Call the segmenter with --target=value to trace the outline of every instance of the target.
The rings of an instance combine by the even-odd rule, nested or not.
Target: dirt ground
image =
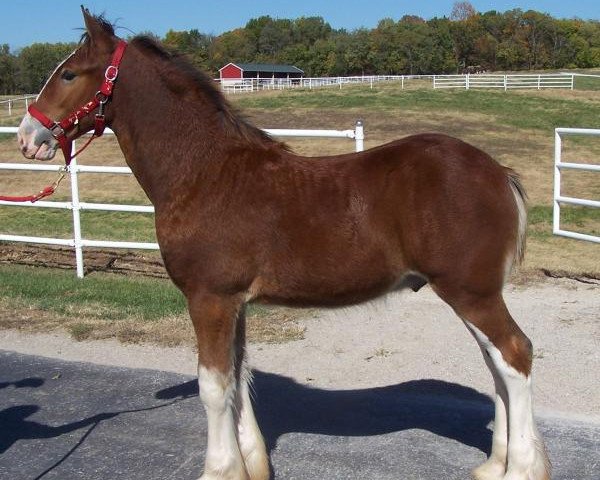
[[[158,252],[149,252],[145,253],[122,251],[86,249],[84,254],[85,262],[85,274],[100,271],[121,274],[130,274],[161,278],[168,278],[160,256]],[[75,257],[72,249],[61,248],[38,245],[14,244],[0,244],[0,264],[12,264],[32,266],[37,266],[70,270],[75,270]]]
[[[454,313],[426,287],[417,293],[401,292],[364,306],[334,310],[311,311],[299,321],[306,329],[303,339],[281,344],[251,343],[248,348],[251,365],[257,369],[289,377],[301,384],[332,389],[356,389],[390,385],[417,379],[437,379],[470,387],[490,396],[493,392],[491,377],[487,371],[476,343]],[[512,313],[534,344],[534,382],[536,411],[545,415],[567,417],[600,424],[600,281],[586,279],[580,280],[547,278],[527,285],[508,285],[505,292],[506,301]],[[164,348],[151,345],[124,345],[115,340],[76,342],[64,333],[25,333],[14,330],[0,331],[0,349],[4,349],[70,360],[172,371],[194,374],[196,369],[195,353],[191,347]]]

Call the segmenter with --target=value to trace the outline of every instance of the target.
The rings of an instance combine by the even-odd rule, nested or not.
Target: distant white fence
[[[511,90],[512,89],[539,89],[556,88],[573,89],[574,85],[574,74],[509,74],[505,75],[487,74],[467,74],[463,75],[433,75],[433,89],[461,88],[466,90],[479,88]]]
[[[371,89],[376,83],[387,82],[399,82],[404,89],[406,83],[412,80],[420,80],[427,79],[432,80],[434,89],[443,89],[456,88],[467,89],[484,88],[509,90],[516,89],[544,89],[553,88],[574,89],[574,74],[568,73],[558,73],[556,74],[483,74],[439,75],[382,75],[339,77],[275,78],[251,78],[239,80],[228,80],[221,82],[221,88],[227,93],[239,93],[266,90],[281,90],[293,88],[306,88],[310,89],[328,87],[343,88],[344,85],[359,84],[369,84]]]
[[[0,201],[0,205],[63,209],[71,210],[73,219],[73,238],[64,239],[4,234],[0,234],[0,241],[18,242],[40,244],[66,246],[75,250],[77,276],[83,279],[84,273],[83,248],[93,247],[97,248],[158,249],[158,243],[92,240],[83,238],[81,229],[80,212],[84,210],[118,211],[125,212],[154,213],[154,207],[149,205],[124,205],[81,202],[79,197],[78,174],[84,173],[132,174],[131,170],[127,167],[85,166],[76,164],[78,159],[74,158],[69,168],[69,172],[71,183],[71,202],[45,201],[41,200],[34,203],[28,202],[16,202]],[[311,137],[334,138],[347,138],[355,140],[355,151],[362,151],[364,147],[364,130],[362,121],[357,121],[354,130],[303,130],[281,129],[265,129],[271,135],[281,137]],[[40,164],[0,163],[0,170],[43,171],[61,171],[62,165]],[[18,127],[0,127],[0,134],[16,134]],[[106,129],[105,134],[113,134],[112,130]],[[6,195],[11,192],[1,192]]]
[[[23,95],[25,96],[16,97],[8,99],[2,100],[0,102],[0,111],[4,110],[7,112],[8,116],[12,116],[14,108],[16,104],[23,103],[24,107],[26,111],[29,105],[29,101],[37,97],[37,95]]]
[[[560,128],[555,128],[554,181],[553,210],[553,233],[560,236],[600,243],[600,237],[571,231],[565,230],[560,227],[560,219],[561,205],[565,204],[596,208],[600,208],[600,201],[563,196],[561,193],[561,176],[562,170],[574,170],[596,172],[600,173],[600,164],[588,164],[569,162],[562,162],[562,135],[587,135],[600,136],[600,129]]]
[[[249,78],[241,80],[228,80],[221,82],[222,89],[227,93],[232,93],[251,92],[265,90],[281,90],[293,88],[306,88],[310,89],[317,88],[330,87],[343,88],[344,85],[357,84],[369,84],[372,89],[375,83],[388,82],[397,82],[401,84],[401,88],[404,88],[406,82],[411,80],[426,79],[432,78],[432,75],[375,75],[371,76],[328,77],[284,78]]]

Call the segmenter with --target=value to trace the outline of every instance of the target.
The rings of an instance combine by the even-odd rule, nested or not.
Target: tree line
[[[230,62],[292,64],[303,70],[306,76],[338,76],[384,74],[424,74],[461,73],[467,71],[506,71],[587,68],[600,67],[600,20],[558,19],[537,11],[516,9],[500,12],[494,10],[483,13],[477,12],[468,1],[456,2],[450,16],[425,20],[419,16],[407,15],[396,21],[390,18],[381,19],[374,29],[360,28],[355,30],[335,29],[321,17],[304,17],[293,19],[282,19],[265,16],[251,19],[245,26],[216,36],[193,29],[188,31],[169,30],[160,41],[188,56],[195,65],[216,77],[220,68]],[[53,68],[75,48],[76,44],[61,43],[55,44],[35,43],[15,53],[10,52],[8,45],[0,45],[0,94],[33,93],[39,91]]]

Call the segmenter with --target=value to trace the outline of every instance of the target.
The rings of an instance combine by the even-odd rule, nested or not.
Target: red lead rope
[[[29,114],[38,120],[43,126],[51,131],[53,137],[57,140],[65,158],[65,167],[60,170],[58,179],[53,184],[46,187],[39,192],[28,196],[0,196],[0,200],[15,202],[35,202],[54,193],[67,171],[72,159],[78,155],[96,138],[100,137],[104,132],[106,125],[104,113],[105,106],[112,95],[114,84],[118,76],[119,68],[127,43],[120,39],[113,54],[110,65],[106,69],[104,79],[99,90],[90,101],[60,121],[53,121],[31,104],[28,109]],[[67,133],[75,126],[79,124],[79,120],[93,112],[98,107],[98,112],[95,116],[94,131],[90,139],[72,156],[72,140],[67,137]]]
[[[56,181],[52,184],[47,186],[37,193],[31,195],[25,196],[4,196],[0,195],[0,200],[14,202],[29,202],[33,203],[54,193],[65,176],[67,171],[68,170],[64,167],[59,170],[59,175]]]

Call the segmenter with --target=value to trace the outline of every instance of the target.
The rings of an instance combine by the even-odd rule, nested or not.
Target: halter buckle
[[[113,65],[109,65],[106,70],[105,73],[105,77],[106,81],[110,82],[114,82],[116,79],[118,75],[119,70],[117,66]]]
[[[53,137],[58,140],[60,137],[64,137],[66,135],[65,131],[58,122],[55,122],[49,129]]]

